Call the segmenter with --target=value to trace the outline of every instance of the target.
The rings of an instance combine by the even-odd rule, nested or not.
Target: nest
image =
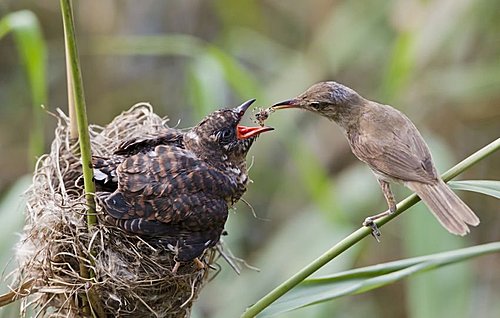
[[[68,117],[59,111],[58,122],[50,153],[39,159],[31,186],[26,194],[27,208],[26,224],[17,251],[19,266],[15,273],[15,285],[20,286],[32,281],[31,295],[23,300],[22,314],[27,316],[27,309],[35,310],[37,317],[79,317],[96,315],[110,317],[189,317],[191,306],[209,275],[210,268],[200,270],[193,264],[183,264],[175,275],[171,271],[174,265],[174,254],[164,248],[151,245],[139,237],[100,223],[89,232],[86,225],[86,208],[81,176],[81,168],[77,146],[70,142]],[[149,104],[137,104],[128,111],[121,114],[105,127],[91,126],[90,131],[93,155],[107,157],[122,141],[135,137],[155,136],[167,128],[167,120],[156,115]],[[207,264],[212,264],[218,255],[216,247],[206,251],[202,260]],[[91,304],[86,310],[82,305],[82,299],[89,299]]]

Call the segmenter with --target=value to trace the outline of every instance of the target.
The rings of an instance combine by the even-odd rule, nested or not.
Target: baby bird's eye
[[[231,129],[226,129],[221,132],[221,137],[222,139],[226,139],[231,137],[233,133],[233,130]]]
[[[220,143],[226,144],[230,142],[233,138],[235,129],[233,128],[227,128],[222,130],[217,133],[217,138]]]
[[[312,102],[311,101],[310,106],[314,108],[319,108],[320,107],[320,103],[318,102]]]

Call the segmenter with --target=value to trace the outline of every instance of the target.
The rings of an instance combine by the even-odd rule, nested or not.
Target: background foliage
[[[472,152],[498,137],[500,113],[499,13],[500,5],[496,0],[372,1],[228,1],[165,1],[149,0],[139,5],[135,1],[87,0],[74,3],[75,14],[90,123],[105,124],[117,114],[139,101],[151,102],[159,114],[170,116],[172,125],[191,126],[207,113],[222,106],[235,105],[246,99],[256,97],[262,106],[296,95],[314,82],[333,79],[353,87],[366,97],[394,105],[412,118],[429,143],[439,171],[443,171]],[[226,242],[236,255],[242,257],[262,271],[245,270],[239,277],[221,261],[222,271],[205,289],[193,313],[194,317],[235,317],[273,287],[294,273],[359,225],[366,216],[386,207],[377,183],[371,172],[354,158],[339,131],[328,121],[310,114],[289,111],[274,115],[268,123],[278,129],[260,138],[250,153],[256,158],[250,174],[254,181],[245,197],[258,215],[255,219],[246,204],[240,203],[230,217]],[[46,101],[48,110],[67,107],[62,27],[58,1],[3,0],[0,4],[0,150],[0,201],[0,256],[2,269],[12,253],[11,247],[24,218],[19,211],[19,193],[26,182],[22,177],[32,170],[32,153],[38,153],[36,140],[44,140],[47,150],[55,122],[37,106]],[[283,314],[287,317],[449,317],[496,317],[500,316],[499,255],[489,255],[476,260],[434,270],[365,294],[347,297]],[[384,228],[382,243],[367,239],[320,271],[322,275],[349,269],[499,240],[498,200],[479,194],[460,192],[460,196],[481,216],[482,224],[465,238],[454,237],[443,231],[422,203]],[[31,41],[32,47],[25,51],[16,31],[5,27],[6,16],[27,9],[35,13],[24,17],[38,19],[43,39]],[[497,153],[464,174],[465,179],[500,179]],[[46,61],[47,75],[30,72],[29,66]],[[399,199],[409,192],[396,187]]]

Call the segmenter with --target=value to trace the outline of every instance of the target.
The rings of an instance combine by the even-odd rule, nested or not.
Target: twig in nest
[[[11,290],[11,291],[0,296],[0,307],[2,307],[13,302],[17,300],[25,297],[29,295],[37,289],[33,288],[34,284],[36,280],[32,278],[22,284],[22,285],[15,289]]]

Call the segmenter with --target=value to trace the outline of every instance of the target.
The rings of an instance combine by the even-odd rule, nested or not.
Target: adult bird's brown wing
[[[370,114],[363,115],[359,123],[361,134],[349,136],[352,149],[358,158],[365,162],[376,172],[394,179],[402,181],[422,199],[442,225],[450,232],[459,235],[466,235],[469,231],[468,225],[479,225],[479,219],[474,213],[438,176],[428,148],[420,134],[411,121],[403,114],[391,107],[378,104],[370,110]],[[388,111],[380,111],[379,107],[385,107]],[[392,126],[385,124],[390,122]]]
[[[177,147],[161,145],[148,152],[140,152],[125,159],[118,167],[116,171],[118,178],[118,187],[116,191],[101,197],[101,201],[107,213],[116,220],[117,225],[131,232],[152,237],[158,238],[179,248],[178,259],[182,261],[191,259],[200,255],[204,249],[217,243],[227,218],[228,208],[226,201],[233,193],[235,184],[219,170],[213,168],[197,158],[190,152]]]
[[[425,142],[416,128],[410,120],[403,114],[397,110],[389,106],[374,103],[376,107],[370,108],[366,113],[362,115],[359,122],[360,128],[356,133],[348,135],[349,141],[354,154],[361,160],[367,163],[373,170],[389,177],[405,181],[416,181],[424,183],[436,183],[438,177],[432,161],[431,155]],[[388,111],[381,111],[380,108],[384,108]],[[393,123],[389,127],[387,123]]]

